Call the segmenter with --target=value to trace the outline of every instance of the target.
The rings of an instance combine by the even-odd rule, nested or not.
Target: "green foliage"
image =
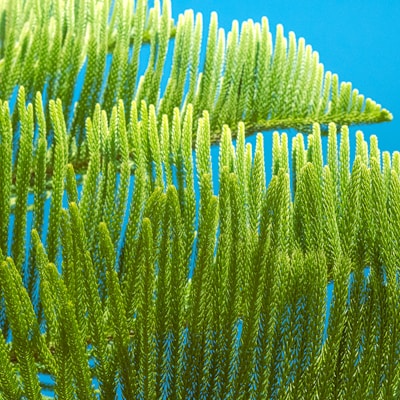
[[[20,121],[20,138],[19,142],[16,166],[16,197],[14,214],[15,218],[13,236],[15,239],[12,244],[12,255],[23,276],[23,266],[25,259],[25,248],[27,199],[31,172],[33,142],[33,107],[31,103],[25,108],[25,92],[22,88],[18,95],[18,110]]]
[[[0,129],[1,134],[0,149],[0,157],[2,161],[0,172],[0,241],[1,251],[5,254],[7,254],[8,233],[8,222],[10,214],[10,202],[12,178],[12,141],[13,135],[10,116],[7,102],[0,102],[0,122],[1,126]]]
[[[301,37],[298,41],[292,31],[285,38],[282,25],[277,26],[274,43],[266,17],[258,24],[249,19],[240,28],[235,20],[229,34],[218,28],[217,15],[212,13],[203,66],[199,65],[202,37],[202,16],[189,11],[179,16],[176,26],[171,18],[170,0],[156,1],[150,10],[146,2],[97,0],[61,1],[48,0],[40,2],[30,1],[1,1],[0,6],[3,26],[0,39],[0,98],[8,100],[16,86],[24,86],[29,100],[39,91],[44,91],[50,99],[62,99],[65,118],[74,117],[68,133],[82,144],[85,136],[85,121],[99,102],[109,117],[117,100],[121,98],[127,109],[134,99],[139,105],[143,99],[156,107],[160,125],[164,114],[171,117],[176,106],[185,114],[188,106],[192,103],[195,125],[205,109],[211,113],[211,131],[214,142],[220,139],[222,124],[228,124],[232,130],[236,130],[238,122],[244,120],[248,133],[260,130],[293,127],[301,129],[310,128],[314,121],[326,125],[331,122],[341,125],[368,123],[390,120],[392,115],[371,99],[365,99],[348,82],[340,82],[337,75],[324,71],[318,55]],[[73,100],[74,83],[85,64],[84,82],[79,101]],[[139,77],[139,67],[141,48],[150,45],[150,53],[144,74]],[[164,93],[160,86],[162,73],[168,70],[167,52],[173,52],[172,63]],[[78,158],[85,159],[78,146]]]
[[[287,40],[280,25],[273,44],[267,21],[234,23],[227,36],[218,27],[216,14],[211,17],[204,66],[199,66],[203,18],[188,10],[173,26],[169,1],[156,2],[150,11],[146,1],[114,1],[111,13],[109,1],[30,1],[0,2],[0,74],[0,106],[0,399],[42,399],[39,371],[53,376],[56,399],[110,399],[120,395],[127,399],[209,399],[396,399],[400,389],[400,311],[399,307],[400,153],[381,153],[374,135],[368,144],[359,130],[356,135],[356,156],[351,169],[349,123],[386,121],[391,115],[322,68],[317,55],[291,32]],[[271,180],[266,180],[263,135],[257,134],[255,149],[244,141],[246,134],[270,127],[303,127],[309,136],[298,133],[289,147],[287,134],[273,133]],[[171,37],[176,36],[172,66],[165,92],[159,87]],[[219,140],[219,193],[214,190],[210,143]],[[78,105],[71,104],[76,76],[87,57],[85,81]],[[150,45],[149,61],[143,77],[138,77],[141,47]],[[8,100],[13,89],[19,85],[17,111],[10,115]],[[327,284],[333,284],[333,298],[326,327]],[[103,77],[109,55],[113,57],[108,75]],[[322,133],[328,133],[326,153]],[[73,121],[68,117],[72,105]]]
[[[55,392],[58,396],[88,398],[95,394],[89,376],[98,377],[101,397],[114,396],[119,384],[125,397],[152,398],[170,396],[253,398],[263,397],[280,398],[287,389],[292,398],[303,398],[308,393],[326,398],[345,398],[350,393],[396,393],[398,382],[398,338],[395,327],[398,320],[397,240],[399,175],[391,166],[398,156],[385,154],[383,168],[376,159],[379,152],[374,136],[371,140],[371,157],[365,150],[367,145],[360,132],[357,136],[357,154],[352,170],[345,168],[349,143],[347,129],[343,128],[340,150],[336,149],[336,126],[329,125],[328,160],[324,163],[319,126],[315,124],[306,148],[302,136],[295,136],[289,170],[287,135],[274,134],[272,181],[266,186],[262,135],[258,136],[254,155],[249,147],[245,150],[243,123],[238,126],[239,138],[234,148],[229,127],[223,129],[219,158],[220,190],[217,198],[213,193],[210,154],[210,123],[207,111],[197,125],[197,170],[200,189],[197,241],[193,241],[195,202],[193,188],[195,181],[191,147],[191,110],[182,122],[178,109],[171,129],[167,123],[157,130],[153,107],[141,106],[148,116],[147,126],[127,127],[122,102],[114,109],[109,123],[99,107],[88,121],[89,164],[82,195],[78,196],[73,168],[64,157],[64,135],[61,104],[52,103],[52,121],[59,133],[49,153],[54,156],[52,200],[65,180],[70,204],[67,209],[51,207],[49,231],[45,248],[34,230],[32,255],[27,248],[19,257],[28,260],[29,270],[39,277],[42,313],[35,317],[33,305],[11,259],[2,262],[2,292],[5,296],[6,322],[13,336],[12,349],[3,341],[1,354],[17,365],[22,377],[13,368],[4,370],[2,393],[23,391],[38,396],[37,368],[56,375]],[[324,339],[326,285],[329,276],[335,283],[328,332]],[[56,243],[61,243],[61,273],[48,261]],[[128,203],[130,166],[135,168],[134,198]],[[116,183],[117,170],[123,180],[124,163],[129,166],[124,185]],[[16,318],[23,303],[30,316]],[[128,226],[122,234],[124,209],[128,214]],[[290,176],[296,171],[296,189],[291,189]],[[129,157],[129,143],[135,143],[134,158]],[[371,275],[365,279],[363,269],[369,264]],[[39,203],[35,203],[34,213],[42,214]],[[89,369],[89,356],[96,361]],[[45,334],[38,330],[45,323]],[[51,212],[58,212],[58,221]]]

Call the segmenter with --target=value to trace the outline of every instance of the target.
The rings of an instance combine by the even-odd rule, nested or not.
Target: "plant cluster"
[[[204,63],[200,69],[202,29],[201,16],[188,11],[173,25],[168,0],[147,11],[147,2],[82,0],[0,1],[0,379],[0,399],[44,399],[42,373],[52,377],[51,389],[57,399],[315,399],[396,399],[400,394],[400,286],[398,270],[400,251],[400,153],[380,152],[375,135],[367,142],[360,131],[356,134],[355,159],[351,167],[348,124],[377,122],[390,119],[392,115],[322,68],[316,53],[290,33],[288,41],[279,26],[273,46],[266,18],[259,24],[248,21],[239,30],[236,22],[227,36],[218,28],[215,15],[211,18]],[[258,134],[254,150],[244,137],[257,130],[278,127],[302,127],[309,135],[297,134],[289,147],[287,134],[273,134],[271,179],[267,185],[262,134]],[[171,39],[175,40],[171,68],[163,94],[161,84]],[[218,173],[213,170],[210,149],[212,141],[219,141]],[[84,85],[76,104],[74,88],[83,64]],[[149,46],[148,64],[141,78],[139,64]],[[328,283],[333,291],[331,304],[327,304]],[[218,194],[212,184],[215,173],[219,183]],[[322,150],[325,133],[328,151]]]

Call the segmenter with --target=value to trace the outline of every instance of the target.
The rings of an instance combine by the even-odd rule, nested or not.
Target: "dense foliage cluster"
[[[164,114],[171,115],[176,106],[184,112],[190,103],[193,107],[194,125],[204,110],[209,111],[213,142],[219,140],[222,125],[227,124],[235,131],[240,120],[244,122],[248,132],[277,128],[307,128],[315,122],[322,124],[333,122],[340,124],[369,123],[390,120],[390,113],[372,100],[363,96],[347,82],[340,82],[336,74],[325,72],[318,55],[301,37],[298,41],[292,31],[286,39],[281,25],[277,27],[274,43],[266,17],[259,23],[248,20],[239,28],[237,20],[233,22],[231,31],[227,34],[218,25],[216,13],[212,15],[204,55],[201,51],[203,36],[202,15],[187,11],[173,24],[169,0],[162,1],[156,0],[150,9],[146,0],[69,0],[16,1],[0,0],[1,27],[0,32],[0,98],[6,101],[19,85],[24,86],[29,100],[40,90],[49,99],[61,99],[71,137],[77,137],[79,145],[83,140],[86,117],[91,116],[98,102],[110,117],[111,109],[119,99],[123,100],[125,108],[129,110],[132,99],[140,104],[142,100],[157,107],[159,125]],[[84,86],[77,93],[75,84],[84,72]]]
[[[245,22],[240,30],[235,22],[227,38],[212,17],[202,70],[200,74],[201,18],[188,11],[173,25],[168,0],[147,12],[147,1],[117,1],[0,1],[0,348],[0,399],[43,399],[43,373],[51,377],[51,390],[58,399],[327,399],[397,399],[400,395],[400,280],[400,153],[380,152],[375,135],[368,142],[357,131],[354,162],[350,165],[349,131],[345,124],[386,120],[391,114],[324,70],[314,52],[291,33],[287,41],[279,27],[273,47],[266,18],[260,24]],[[265,176],[263,136],[258,134],[255,148],[245,142],[245,135],[260,129],[285,126],[306,128],[308,136],[298,133],[289,147],[287,134],[273,133],[271,178]],[[171,71],[163,94],[159,89],[172,36],[175,40]],[[83,64],[86,71],[78,105],[74,99],[74,85]],[[213,170],[209,146],[219,140],[218,171]],[[139,62],[147,45],[150,49],[148,65],[140,79]],[[331,305],[327,303],[327,290],[333,290]],[[217,173],[219,189],[212,187]]]

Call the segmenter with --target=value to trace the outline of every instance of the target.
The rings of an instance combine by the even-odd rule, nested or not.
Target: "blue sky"
[[[392,112],[395,119],[390,123],[360,127],[368,137],[372,132],[378,136],[381,150],[400,150],[400,75],[399,71],[400,59],[400,1],[344,0],[331,0],[327,1],[315,0],[298,1],[290,0],[246,0],[215,1],[207,0],[171,0],[174,19],[187,8],[203,13],[205,23],[208,27],[209,13],[216,10],[219,18],[219,25],[229,31],[233,19],[241,21],[251,18],[256,21],[260,21],[262,16],[267,16],[273,33],[278,22],[284,26],[285,32],[294,31],[297,37],[304,37],[307,43],[319,52],[321,61],[327,70],[337,73],[342,81],[350,81],[362,94],[373,99]]]

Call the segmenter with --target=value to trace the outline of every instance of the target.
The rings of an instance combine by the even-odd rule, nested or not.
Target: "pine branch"
[[[400,153],[381,153],[374,135],[367,144],[361,131],[356,133],[355,160],[350,169],[349,125],[391,120],[391,114],[322,67],[317,52],[291,32],[287,38],[279,24],[273,41],[267,19],[234,24],[227,35],[218,25],[216,13],[211,16],[205,53],[201,58],[202,16],[187,10],[173,26],[169,0],[155,2],[150,10],[146,1],[73,0],[0,2],[0,327],[0,398],[42,398],[38,372],[50,373],[55,381],[54,390],[56,398],[114,398],[119,392],[125,398],[324,399],[349,398],[398,398],[400,383],[399,305]],[[277,128],[297,128],[309,135],[297,134],[290,149],[287,134],[273,133],[271,181],[267,184],[262,134],[257,135],[255,150],[244,139],[248,133]],[[218,193],[214,193],[211,143],[220,142]],[[165,90],[160,85],[174,37],[172,63]],[[328,279],[333,279],[333,297],[326,322],[326,295]],[[142,50],[148,44],[150,53],[142,76],[138,76]],[[9,110],[8,99],[17,92],[17,111]],[[79,95],[74,88],[80,72],[84,83]],[[45,209],[48,198],[51,202],[46,237]],[[321,137],[328,133],[327,160]],[[27,217],[33,211],[32,231]],[[340,127],[340,149],[335,137]],[[68,205],[62,202],[66,190]]]
[[[249,145],[245,148],[243,123],[238,128],[241,136],[234,150],[229,128],[225,127],[220,154],[220,194],[213,196],[210,164],[209,120],[206,112],[197,129],[197,172],[201,190],[199,202],[199,231],[194,245],[194,268],[186,254],[184,228],[185,196],[180,198],[181,185],[195,184],[195,170],[189,155],[188,121],[181,121],[177,112],[173,132],[163,125],[163,142],[175,159],[161,155],[161,147],[152,143],[152,153],[165,171],[183,161],[181,180],[177,179],[177,185],[161,186],[152,191],[150,181],[160,179],[147,166],[154,156],[148,153],[151,141],[160,136],[155,125],[134,138],[137,150],[133,202],[128,206],[128,225],[120,256],[105,223],[93,228],[93,238],[100,238],[100,249],[94,247],[82,218],[87,208],[81,199],[77,205],[72,200],[77,199],[75,175],[70,165],[68,170],[68,210],[61,210],[62,275],[49,262],[36,230],[33,233],[32,270],[40,276],[40,299],[44,314],[36,316],[30,312],[29,321],[46,324],[46,336],[36,336],[23,380],[34,384],[30,374],[34,365],[57,375],[56,393],[68,396],[76,390],[91,397],[92,391],[87,377],[93,374],[101,381],[99,390],[104,395],[116,392],[120,381],[126,394],[167,393],[170,397],[193,393],[200,398],[208,396],[234,396],[236,398],[281,397],[297,398],[309,394],[329,398],[372,390],[374,393],[395,393],[398,379],[396,326],[398,290],[396,259],[397,173],[384,153],[382,170],[375,156],[381,153],[372,137],[370,159],[361,134],[356,135],[358,153],[351,173],[344,162],[337,176],[340,186],[336,190],[329,167],[336,162],[333,124],[329,144],[331,151],[325,166],[316,125],[305,149],[303,136],[296,136],[289,170],[287,135],[274,136],[274,174],[268,186],[265,183],[262,141],[259,136],[254,159]],[[117,108],[108,126],[99,109],[94,123],[88,119],[88,125],[97,133],[97,142],[90,142],[91,156],[98,167],[86,178],[84,190],[97,182],[104,166],[126,162],[130,140],[126,137],[123,125],[117,123]],[[18,334],[10,293],[16,291],[29,310],[36,298],[29,299],[20,277],[15,276],[14,290],[2,285],[2,291],[6,293],[6,309],[13,337]],[[324,338],[325,304],[327,276],[334,277],[335,287],[331,315]],[[17,347],[2,347],[12,363],[22,368]],[[116,169],[107,169],[114,199]],[[364,267],[369,264],[374,269],[368,285],[364,277]],[[96,358],[94,371],[85,369],[89,354]],[[290,190],[290,176],[296,170],[297,181],[295,193]],[[347,136],[344,135],[340,158],[346,161]],[[122,237],[120,222],[114,226],[116,237]],[[78,359],[71,365],[71,354],[79,354]],[[256,190],[260,192],[258,200],[250,200]],[[124,125],[123,108],[118,119]],[[87,370],[78,380],[77,371]],[[5,385],[1,390],[19,390]],[[379,352],[373,338],[379,338]],[[185,140],[185,149],[178,139]],[[72,326],[75,333],[64,327]]]

